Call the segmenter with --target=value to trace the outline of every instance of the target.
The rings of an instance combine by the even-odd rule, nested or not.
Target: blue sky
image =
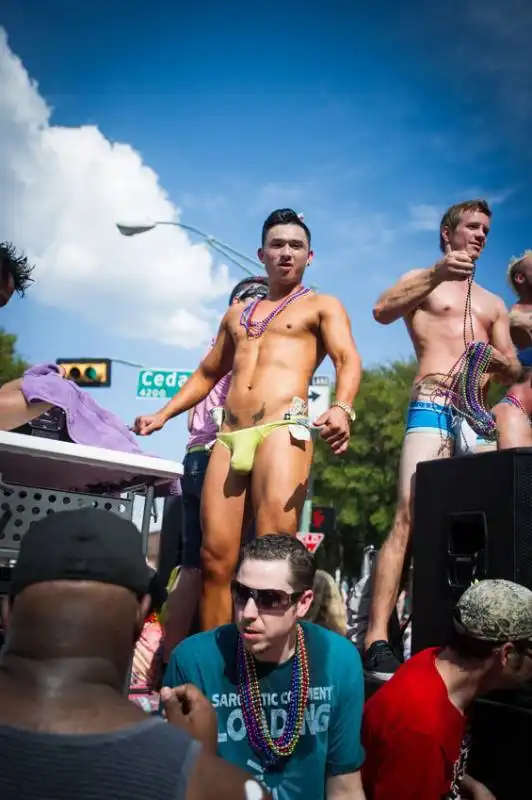
[[[532,75],[528,50],[532,39],[532,9],[524,0],[464,0],[435,5],[416,0],[407,3],[293,2],[285,8],[260,1],[186,4],[155,0],[151,3],[72,4],[66,1],[4,0],[0,22],[8,35],[0,56],[7,80],[0,105],[0,161],[1,235],[27,251],[38,265],[35,285],[24,301],[14,301],[2,314],[2,326],[18,335],[20,352],[31,362],[53,361],[57,356],[105,356],[132,360],[150,366],[194,368],[201,356],[239,272],[176,231],[160,229],[133,240],[121,238],[112,225],[117,219],[172,218],[197,226],[253,256],[264,217],[275,207],[291,206],[305,214],[317,253],[308,280],[345,301],[365,365],[409,356],[412,350],[400,323],[384,329],[372,320],[371,307],[378,294],[407,268],[432,265],[438,256],[437,218],[450,203],[481,194],[494,202],[491,240],[479,265],[478,280],[511,302],[503,277],[509,258],[530,246],[531,158],[528,140],[532,108]],[[136,370],[116,365],[111,390],[98,390],[98,399],[128,421],[157,407],[157,402],[135,400]],[[185,421],[175,421],[147,443],[150,451],[179,460],[185,444]]]

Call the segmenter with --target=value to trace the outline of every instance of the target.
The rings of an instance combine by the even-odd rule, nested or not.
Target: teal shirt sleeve
[[[187,656],[188,647],[183,647],[179,644],[172,652],[163,677],[162,686],[166,686],[172,688],[188,683],[195,683],[193,675],[194,669],[187,669],[187,663],[189,660]],[[159,706],[159,713],[162,713],[163,707],[162,701]]]
[[[185,683],[191,682],[187,676],[180,662],[178,652],[179,646],[172,651],[163,679],[162,686],[173,687],[179,686]]]
[[[355,646],[348,640],[338,636],[332,661],[336,674],[337,701],[330,720],[327,766],[327,776],[347,774],[359,770],[363,763],[365,755],[361,742],[361,727],[364,702],[364,682],[360,656]]]

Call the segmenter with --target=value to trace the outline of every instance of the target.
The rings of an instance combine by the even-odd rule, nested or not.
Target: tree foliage
[[[328,446],[318,440],[314,460],[315,477],[313,503],[334,506],[337,516],[337,536],[325,541],[318,552],[320,565],[332,572],[341,563],[346,574],[353,576],[357,574],[364,545],[370,544],[380,545],[390,529],[396,501],[396,489],[400,452],[404,434],[405,416],[416,371],[416,364],[414,360],[406,362],[399,361],[365,370],[356,405],[357,417],[348,451],[342,458],[333,456]]]
[[[21,376],[29,366],[16,352],[16,343],[17,337],[0,329],[0,386]]]
[[[356,404],[357,417],[348,452],[341,458],[333,456],[328,446],[318,439],[314,460],[314,504],[335,507],[337,518],[337,535],[325,539],[317,555],[318,566],[333,573],[341,564],[345,574],[352,577],[358,575],[364,546],[370,544],[379,547],[390,529],[396,504],[398,470],[401,447],[404,436],[405,420],[412,384],[416,374],[416,361],[395,361],[387,366],[379,366],[365,370]],[[507,388],[493,382],[487,395],[490,408],[503,396]]]

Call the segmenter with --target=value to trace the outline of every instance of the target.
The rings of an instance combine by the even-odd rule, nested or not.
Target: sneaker
[[[363,660],[364,671],[367,677],[371,677],[381,681],[388,681],[402,664],[391,646],[387,641],[380,640],[371,644],[367,651],[364,653]]]

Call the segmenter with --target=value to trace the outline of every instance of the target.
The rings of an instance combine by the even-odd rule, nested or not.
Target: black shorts
[[[201,562],[202,528],[201,530],[200,507],[202,490],[211,450],[202,450],[187,453],[183,462],[184,472],[181,480],[183,509],[183,542],[182,565],[186,567],[200,568]]]

